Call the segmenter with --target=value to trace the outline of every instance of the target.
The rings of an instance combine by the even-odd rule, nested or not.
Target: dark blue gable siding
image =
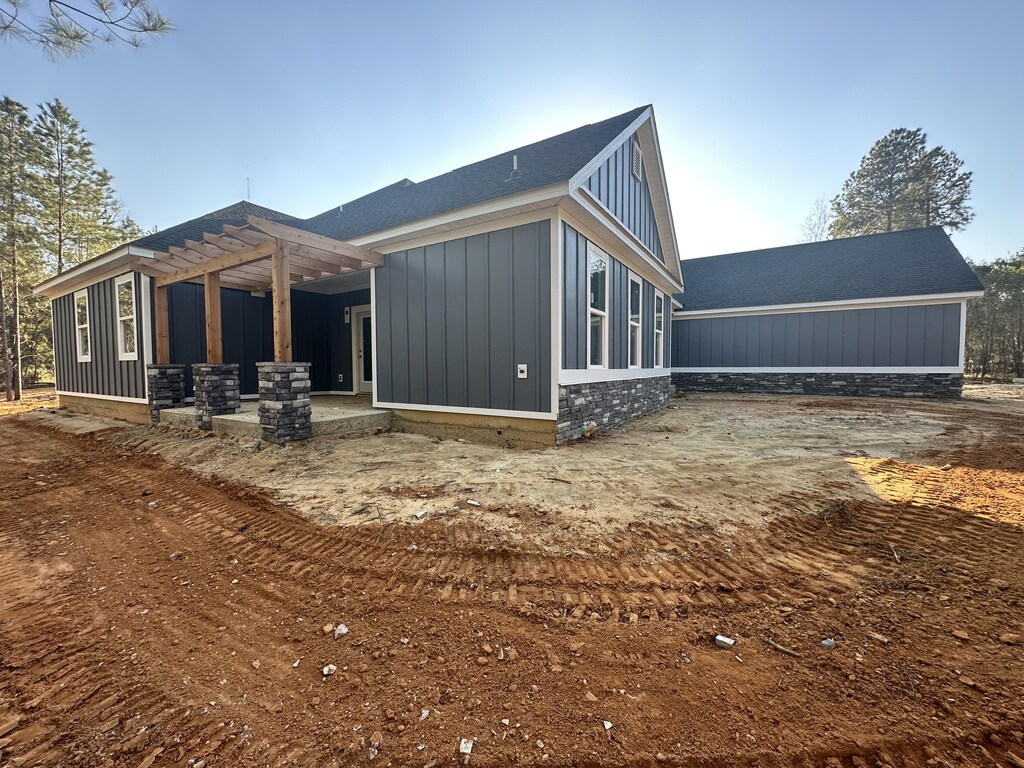
[[[664,262],[662,247],[649,190],[646,169],[647,158],[644,158],[644,168],[639,182],[631,171],[632,146],[638,140],[635,134],[619,146],[615,151],[587,180],[585,186],[604,206],[660,260]]]

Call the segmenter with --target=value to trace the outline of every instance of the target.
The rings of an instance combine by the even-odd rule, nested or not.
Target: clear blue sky
[[[79,116],[132,215],[145,227],[171,225],[244,198],[249,176],[252,201],[306,217],[404,177],[420,180],[502,151],[651,102],[655,107],[681,250],[688,257],[793,243],[815,198],[834,195],[874,141],[894,127],[924,128],[931,142],[954,150],[974,173],[975,222],[954,238],[966,257],[985,261],[1024,247],[1024,50],[1024,3],[1019,0],[839,2],[740,1],[716,2],[322,2],[154,0],[178,30],[141,48],[101,47],[77,59],[52,62],[24,43],[0,42],[0,91],[30,106],[58,96]]]

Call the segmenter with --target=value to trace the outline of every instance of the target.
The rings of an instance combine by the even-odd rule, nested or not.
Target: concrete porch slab
[[[369,396],[350,396],[322,395],[311,397],[311,421],[313,437],[346,437],[390,430],[392,416],[391,411],[373,408]],[[212,431],[239,437],[259,438],[261,434],[257,400],[242,400],[239,413],[216,416],[212,417]],[[194,406],[161,410],[161,423],[182,428],[194,429],[196,425]]]

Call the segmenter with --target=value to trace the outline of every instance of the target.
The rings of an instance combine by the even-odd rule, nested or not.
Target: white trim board
[[[546,220],[553,220],[557,213],[558,207],[553,205],[535,211],[490,219],[484,222],[448,229],[419,237],[394,242],[376,249],[379,253],[388,254],[469,237]]]
[[[499,214],[505,213],[506,218],[529,211],[515,211],[520,206],[541,206],[537,209],[555,207],[563,196],[568,194],[569,186],[565,181],[528,191],[517,194],[501,197],[449,211],[430,217],[348,239],[351,244],[384,252],[385,245],[389,251],[403,250],[404,246],[391,249],[391,244],[435,234],[446,235],[448,230],[471,226],[482,221],[472,221],[478,217],[492,216],[494,220],[502,218]],[[451,239],[446,236],[440,239]],[[456,226],[457,222],[464,222]]]
[[[789,304],[700,310],[682,310],[673,312],[673,319],[685,319],[707,317],[731,317],[753,315],[794,313],[818,310],[820,311],[893,307],[929,304],[963,303],[968,299],[982,296],[983,292],[973,291],[956,293],[884,297]]]
[[[56,394],[61,397],[61,395],[114,401],[136,403],[143,403],[148,404],[148,398],[136,398],[117,396],[113,396],[94,393],[56,390]]]
[[[669,376],[674,370],[667,368],[639,368],[617,369],[598,369],[563,369],[558,372],[558,385],[567,386],[586,383],[594,383],[665,377]]]
[[[681,284],[667,272],[665,266],[655,259],[647,257],[636,249],[617,231],[606,222],[604,217],[578,197],[572,195],[563,203],[561,217],[562,221],[575,229],[587,239],[644,277],[649,282],[667,293],[679,293],[682,289]],[[585,222],[581,215],[589,218],[593,223]]]
[[[383,402],[374,400],[373,408],[397,410],[408,410],[471,415],[548,420],[554,421],[558,417],[556,412],[525,411],[451,406]]]
[[[154,252],[148,249],[125,245],[74,267],[68,271],[44,281],[32,289],[33,294],[55,298],[71,292],[81,287],[91,285],[121,274],[131,268],[132,263],[142,258],[154,258]]]
[[[861,373],[922,374],[932,373],[943,374],[963,374],[962,366],[941,366],[925,367],[903,366],[873,367],[848,367],[834,366],[830,367],[700,367],[687,368],[675,367],[669,369],[673,373],[685,374],[690,373],[748,374],[753,373],[780,374],[786,373],[801,374],[810,374],[825,373],[830,374]]]

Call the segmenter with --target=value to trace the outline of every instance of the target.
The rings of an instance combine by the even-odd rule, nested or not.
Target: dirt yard
[[[0,438],[7,447],[0,488],[0,766],[454,765],[919,766],[1024,766],[1024,400],[1009,388],[989,387],[958,403],[721,396],[677,397],[669,410],[577,445],[528,453],[398,434],[276,448],[42,411],[0,418]],[[731,651],[715,647],[716,632],[737,640]]]

